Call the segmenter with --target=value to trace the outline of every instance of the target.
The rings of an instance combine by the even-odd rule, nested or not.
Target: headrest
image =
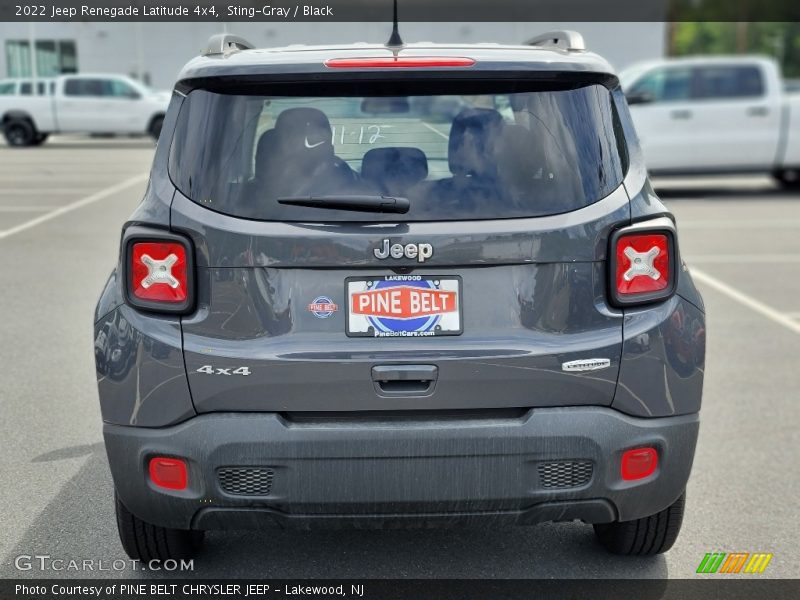
[[[326,115],[320,110],[313,108],[298,107],[284,110],[278,115],[274,128],[277,134],[279,150],[284,156],[293,156],[299,154],[304,154],[322,157],[327,156],[333,156],[332,131],[330,123]]]
[[[260,137],[256,147],[255,166],[255,174],[256,178],[263,179],[269,175],[267,172],[272,165],[276,164],[278,156],[277,140],[277,135],[274,129],[269,129],[263,133]]]
[[[497,166],[499,174],[505,184],[513,188],[525,189],[535,179],[545,179],[547,168],[546,153],[544,147],[545,140],[535,133],[520,125],[505,125],[501,138],[497,145]]]
[[[404,147],[386,147],[372,149],[365,153],[362,160],[361,174],[364,179],[383,184],[392,193],[406,189],[426,178],[428,174],[428,165],[426,156],[423,151],[418,148]]]
[[[454,175],[471,176],[492,176],[496,173],[495,149],[503,127],[503,119],[499,112],[493,109],[469,108],[461,111],[453,120],[450,132],[448,152],[449,169]]]

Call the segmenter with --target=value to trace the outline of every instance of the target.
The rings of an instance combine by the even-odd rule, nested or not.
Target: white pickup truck
[[[9,145],[13,147],[35,146],[43,143],[51,133],[123,134],[151,135],[157,140],[170,98],[169,92],[157,92],[131,78],[115,75],[88,75],[68,75],[51,78],[0,80],[0,126]]]
[[[655,174],[671,174],[759,172],[770,173],[788,187],[800,184],[800,95],[785,93],[778,65],[772,59],[752,56],[704,57],[669,59],[635,65],[622,71],[620,78],[643,149],[648,169]]]

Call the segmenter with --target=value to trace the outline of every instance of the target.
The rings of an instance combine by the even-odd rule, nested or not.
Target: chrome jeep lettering
[[[412,243],[404,245],[399,243],[391,244],[389,239],[384,239],[380,247],[373,250],[375,257],[382,260],[390,257],[396,259],[406,258],[411,259],[416,259],[420,264],[433,256],[433,245],[426,243],[422,243],[416,244]]]

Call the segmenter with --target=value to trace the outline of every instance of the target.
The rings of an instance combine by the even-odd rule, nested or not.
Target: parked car
[[[489,524],[495,527],[577,519],[593,525],[601,544],[616,554],[648,555],[667,551],[678,536],[698,432],[705,352],[704,304],[680,255],[674,218],[650,186],[622,90],[608,62],[585,49],[580,34],[556,31],[532,46],[356,45],[259,50],[228,34],[212,37],[207,52],[184,66],[172,96],[143,201],[123,227],[119,260],[96,307],[95,334],[99,396],[121,543],[130,557],[146,560],[192,555],[206,530],[235,528]],[[421,108],[464,104],[448,123],[430,121]],[[108,377],[108,357],[124,367]],[[431,103],[405,101],[433,95]]]
[[[777,64],[773,59],[754,56],[703,56],[699,57],[661,60],[633,66],[622,72],[620,76],[650,172],[656,174],[763,172],[772,174],[783,184],[795,186],[800,182],[800,96],[786,93]]]
[[[129,77],[113,75],[93,75],[85,74],[36,79],[12,79],[0,80],[0,125],[7,143],[14,147],[34,146],[44,143],[50,134],[63,133],[150,135],[157,140],[171,95],[166,92],[157,92]]]

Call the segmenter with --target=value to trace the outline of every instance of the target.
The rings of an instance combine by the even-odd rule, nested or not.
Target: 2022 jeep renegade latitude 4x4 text
[[[311,47],[259,50],[232,36],[215,36],[205,54],[187,64],[180,76],[164,121],[145,198],[123,228],[119,262],[100,297],[95,319],[96,360],[106,448],[115,486],[119,535],[128,555],[144,560],[192,555],[207,529],[488,523],[494,526],[574,519],[593,524],[600,542],[612,552],[641,555],[667,551],[678,536],[698,430],[705,348],[704,305],[679,254],[674,218],[652,191],[618,80],[605,60],[585,50],[577,33],[558,32],[529,47],[436,45]]]

